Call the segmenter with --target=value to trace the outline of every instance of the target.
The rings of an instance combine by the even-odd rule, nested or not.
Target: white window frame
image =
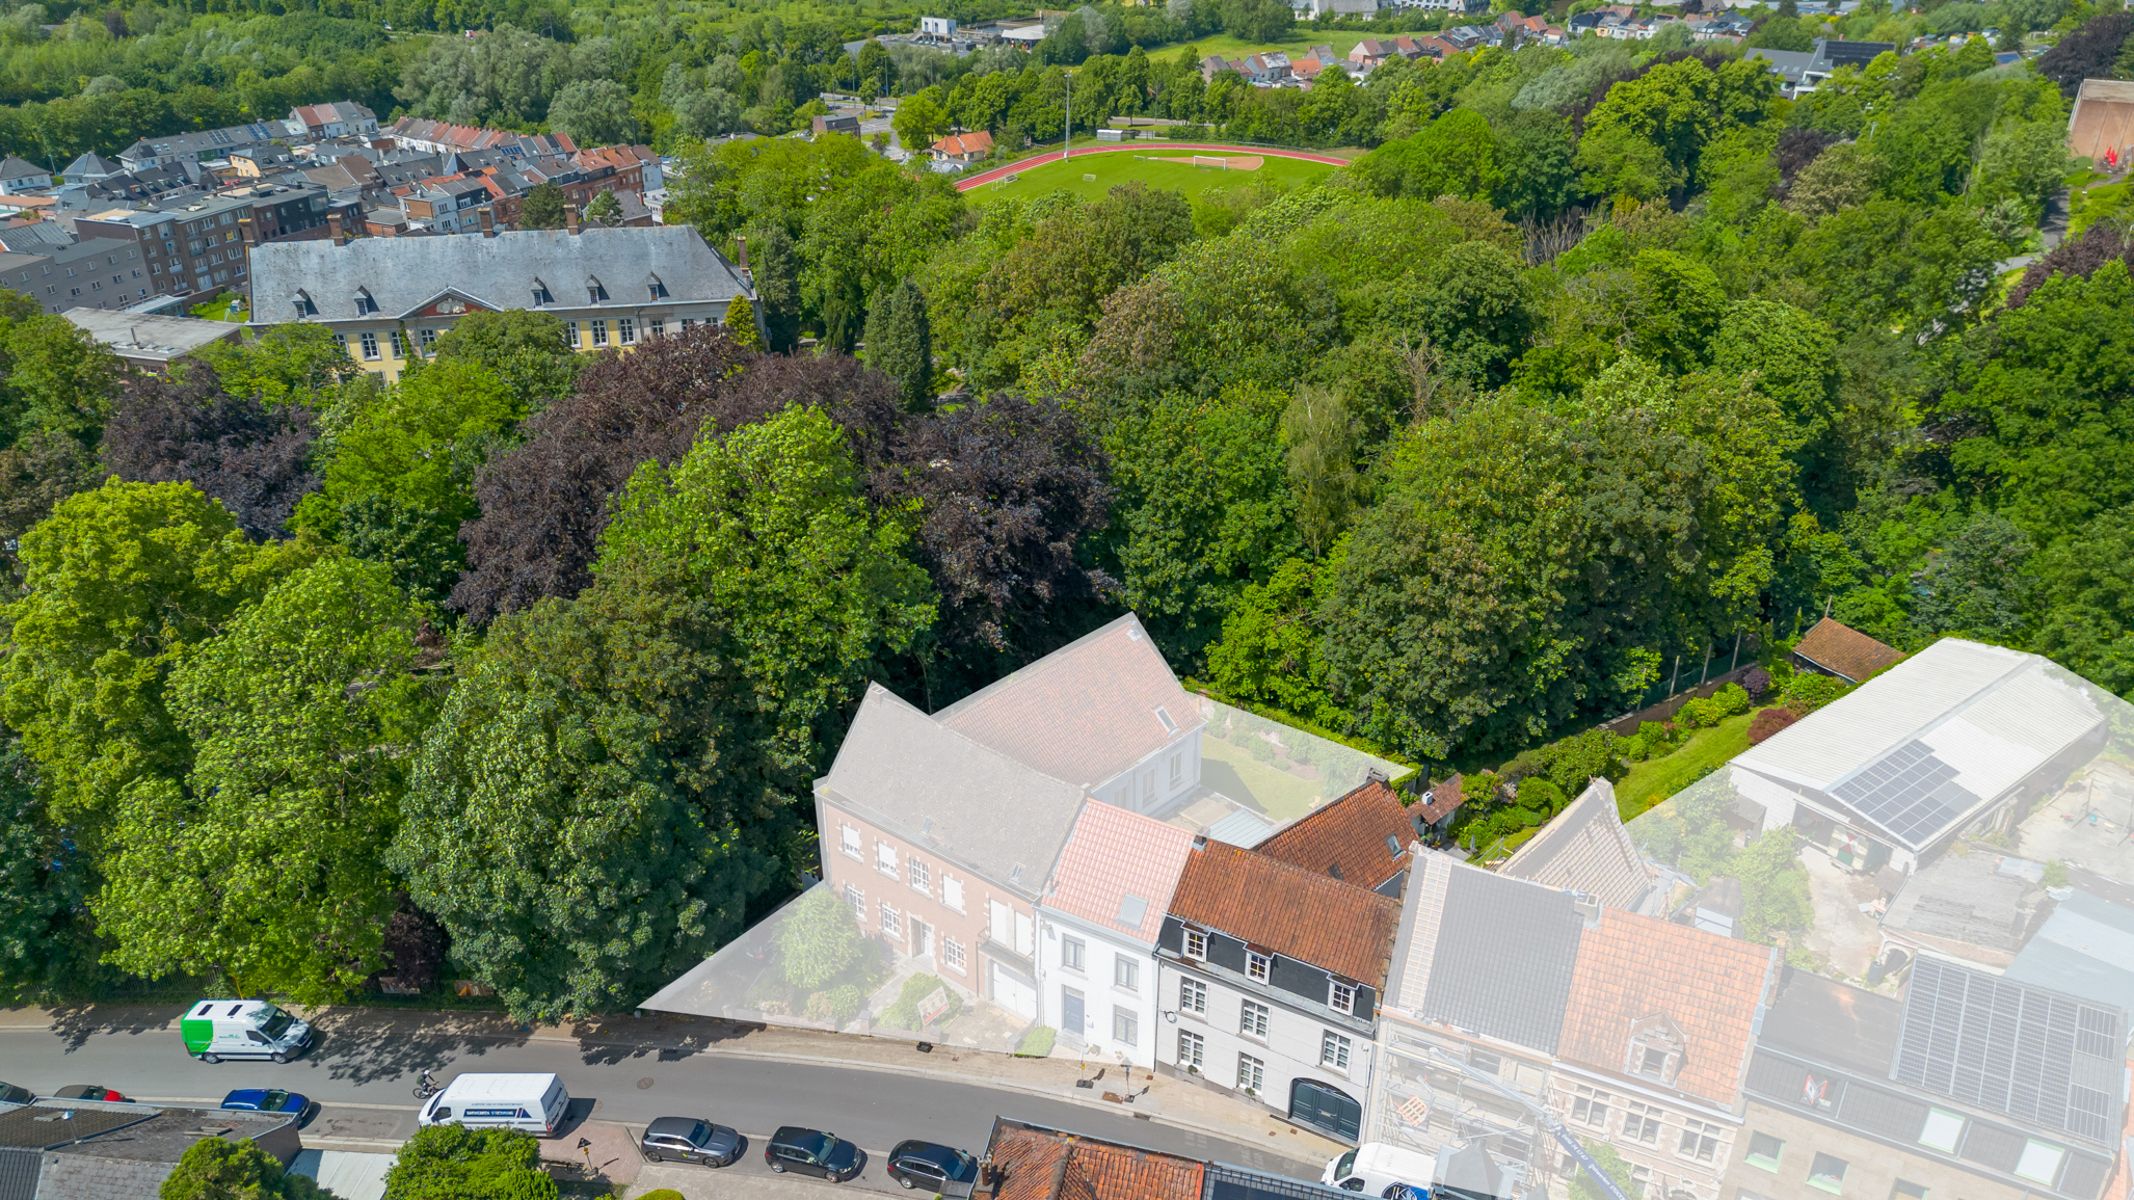
[[[904,927],[902,913],[886,899],[879,903],[878,913],[880,930],[901,942],[904,935]]]
[[[1337,981],[1330,981],[1329,988],[1328,1004],[1334,1011],[1348,1015],[1354,1015],[1357,986]]]
[[[1649,1146],[1657,1145],[1659,1136],[1664,1127],[1664,1111],[1657,1107],[1638,1100],[1626,1100],[1621,1133],[1626,1140]]]
[[[958,913],[965,913],[964,888],[962,880],[944,871],[942,875],[941,900],[945,906]]]
[[[876,843],[876,868],[879,872],[892,878],[898,878],[900,874],[896,848],[884,840],[877,838]]]
[[[1271,973],[1271,956],[1248,950],[1246,954],[1246,975],[1251,980],[1264,983],[1269,981]]]
[[[1179,1003],[1181,1011],[1205,1015],[1207,1008],[1207,988],[1204,982],[1190,978],[1181,978]]]
[[[1250,1037],[1263,1042],[1267,1040],[1271,1011],[1269,1006],[1252,1000],[1243,1000],[1240,1005],[1239,1032],[1241,1036]]]
[[[1237,1086],[1239,1090],[1248,1090],[1256,1094],[1264,1090],[1264,1060],[1248,1054],[1240,1053],[1238,1057]]]
[[[619,343],[623,345],[634,345],[637,339],[635,320],[628,317],[619,317],[617,321]]]
[[[866,915],[866,896],[856,887],[848,884],[844,888],[844,897],[848,906],[853,909],[855,921],[863,923]]]
[[[433,327],[425,327],[417,330],[417,337],[419,349],[423,357],[428,358],[434,354],[434,348],[438,335],[438,330]]]
[[[943,962],[948,969],[959,974],[967,974],[967,962],[965,949],[962,943],[953,937],[943,937]]]
[[[1717,1162],[1721,1130],[1718,1126],[1692,1118],[1685,1120],[1678,1144],[1677,1153],[1680,1157],[1703,1163]]]
[[[1139,993],[1139,962],[1125,954],[1114,954],[1114,989],[1130,993]]]
[[[1330,1030],[1324,1030],[1322,1034],[1319,1065],[1323,1068],[1344,1072],[1348,1071],[1353,1048],[1349,1038]]]
[[[1198,1033],[1182,1029],[1178,1034],[1178,1039],[1175,1059],[1176,1065],[1197,1070],[1203,1067],[1205,1062],[1205,1038]]]
[[[1115,1044],[1128,1047],[1138,1047],[1138,1014],[1127,1006],[1113,1006],[1112,1039]]]
[[[907,881],[912,890],[930,896],[932,895],[930,866],[920,858],[914,856],[907,859]]]
[[[1183,931],[1182,947],[1183,953],[1186,958],[1198,961],[1206,961],[1208,948],[1208,935],[1205,931],[1188,928]]]
[[[609,343],[609,338],[606,320],[597,318],[590,321],[591,344],[595,348],[605,348]]]
[[[565,322],[566,327],[565,336],[566,344],[573,350],[580,349],[580,329],[579,322],[573,320]]]
[[[359,342],[362,354],[362,358],[366,361],[378,361],[380,357],[378,340],[375,332],[369,331],[359,333]]]
[[[1086,965],[1087,949],[1085,941],[1078,937],[1063,934],[1061,938],[1060,958],[1062,969],[1080,975],[1086,974]]]
[[[859,829],[849,824],[841,824],[841,846],[843,854],[856,861],[863,860]]]

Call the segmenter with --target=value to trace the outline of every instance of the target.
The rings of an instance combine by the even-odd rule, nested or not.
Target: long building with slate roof
[[[723,322],[730,302],[751,292],[741,272],[687,225],[559,231],[519,231],[412,238],[366,238],[342,244],[324,240],[262,244],[252,254],[251,310],[256,328],[291,322],[324,325],[333,329],[358,365],[393,381],[415,357],[427,357],[436,340],[470,311],[534,310],[552,313],[564,323],[568,342],[578,350],[626,349],[648,338],[678,333],[699,324]]]

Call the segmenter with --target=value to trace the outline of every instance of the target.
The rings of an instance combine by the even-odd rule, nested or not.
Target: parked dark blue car
[[[310,1110],[311,1102],[304,1095],[280,1089],[240,1089],[229,1092],[219,1106],[224,1109],[284,1113],[301,1117]]]

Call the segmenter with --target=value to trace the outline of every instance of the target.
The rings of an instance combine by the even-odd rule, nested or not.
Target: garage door
[[[997,961],[991,963],[990,980],[990,995],[996,1004],[1022,1017],[1035,1019],[1037,1012],[1037,994],[1033,984],[1020,978]]]
[[[1358,1101],[1332,1086],[1305,1077],[1293,1080],[1289,1114],[1291,1120],[1316,1128],[1339,1141],[1356,1143],[1360,1130],[1361,1107]]]

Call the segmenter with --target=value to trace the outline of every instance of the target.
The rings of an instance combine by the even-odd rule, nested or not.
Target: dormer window
[[[533,281],[532,290],[533,307],[539,307],[554,303],[554,297],[547,285],[541,280],[537,278]]]
[[[357,316],[373,314],[379,312],[379,306],[366,288],[358,288],[354,297],[354,305]]]
[[[1683,1065],[1685,1040],[1679,1027],[1667,1016],[1654,1016],[1634,1023],[1626,1052],[1624,1067],[1625,1073],[1672,1087]]]
[[[648,275],[647,285],[650,298],[656,300],[666,298],[669,294],[663,282],[657,275]]]
[[[312,299],[306,291],[299,289],[296,293],[293,301],[297,318],[301,320],[306,317],[318,315],[318,310]]]
[[[609,299],[608,293],[603,284],[595,277],[589,276],[586,282],[589,303],[600,303]]]

